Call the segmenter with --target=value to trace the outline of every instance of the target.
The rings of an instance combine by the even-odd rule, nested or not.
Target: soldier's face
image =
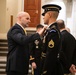
[[[50,17],[48,12],[46,13],[45,14],[43,20],[44,18],[44,24],[49,24],[49,19]]]

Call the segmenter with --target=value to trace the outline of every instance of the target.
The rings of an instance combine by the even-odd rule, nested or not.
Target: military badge
[[[46,53],[42,52],[41,55],[42,57],[46,57]]]
[[[48,44],[49,49],[50,48],[53,48],[54,46],[54,41],[52,40],[50,40]]]
[[[39,41],[37,40],[35,40],[36,48],[38,48]]]

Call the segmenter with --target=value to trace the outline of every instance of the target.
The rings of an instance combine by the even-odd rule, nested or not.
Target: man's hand
[[[48,26],[47,25],[43,25],[45,26],[38,32],[36,33],[40,33],[39,34],[41,37],[43,35],[45,30],[46,30]]]
[[[34,69],[38,68],[37,67],[35,62],[32,62],[32,68]]]
[[[71,73],[76,73],[76,66],[73,64],[72,64],[69,70],[70,70]]]

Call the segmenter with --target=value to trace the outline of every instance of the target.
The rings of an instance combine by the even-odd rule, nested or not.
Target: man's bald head
[[[58,20],[57,21],[59,29],[64,29],[65,27],[65,25],[64,20],[60,19]]]
[[[24,16],[25,15],[30,15],[26,12],[22,12],[24,11],[20,12],[17,14],[17,18],[20,17]]]
[[[27,27],[30,21],[30,15],[26,12],[22,12],[24,11],[20,12],[17,14],[17,23],[18,23],[24,27],[24,28]]]

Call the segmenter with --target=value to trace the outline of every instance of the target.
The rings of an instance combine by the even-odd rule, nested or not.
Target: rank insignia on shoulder
[[[50,40],[48,44],[49,49],[50,48],[53,48],[54,46],[54,41],[52,40]]]

